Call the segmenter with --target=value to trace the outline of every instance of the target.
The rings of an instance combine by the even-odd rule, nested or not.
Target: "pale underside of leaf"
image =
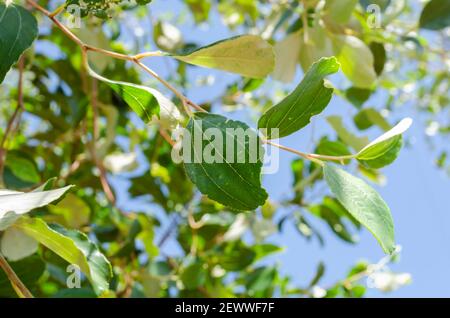
[[[174,58],[192,64],[200,66],[219,69],[230,72],[253,78],[264,78],[273,71],[275,63],[275,56],[271,45],[258,36],[252,35],[244,35],[220,41],[207,46],[185,55],[175,55]]]
[[[34,209],[45,206],[58,199],[74,186],[69,185],[63,188],[46,191],[40,191],[40,189],[26,193],[7,190],[0,190],[0,230],[4,230],[22,215],[31,211]]]
[[[412,125],[413,120],[410,118],[406,118],[401,121],[395,126],[384,134],[377,138],[373,141],[367,145],[355,156],[359,159],[367,159],[365,160],[373,159],[378,153],[385,152],[392,147],[406,130]]]
[[[99,252],[97,247],[83,234],[77,231],[70,231],[56,225],[50,226],[41,219],[35,218],[21,218],[13,227],[19,229],[37,241],[51,250],[69,263],[78,266],[81,271],[87,276],[97,294],[100,294],[109,288],[109,281],[112,275],[112,271],[109,261]]]

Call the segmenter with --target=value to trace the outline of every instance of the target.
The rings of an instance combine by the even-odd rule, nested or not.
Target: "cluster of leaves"
[[[106,19],[111,17],[111,11],[118,6],[127,5],[131,5],[130,1],[116,0],[66,0],[66,6],[77,5],[80,9],[81,17],[85,17],[91,15],[101,19]],[[149,4],[152,0],[136,0],[134,4],[141,5],[145,5]]]
[[[384,133],[372,142],[349,131],[339,116],[326,118],[336,133],[335,137],[323,136],[316,145],[315,154],[303,154],[291,164],[294,180],[292,197],[283,202],[273,203],[261,183],[262,159],[254,163],[223,162],[219,163],[193,162],[182,165],[172,162],[172,141],[166,135],[182,125],[191,131],[202,122],[202,134],[209,128],[217,128],[225,141],[227,128],[250,128],[246,123],[208,112],[182,114],[175,104],[190,104],[178,92],[173,98],[160,92],[158,84],[143,85],[138,73],[122,59],[89,54],[89,63],[75,42],[55,27],[39,37],[36,19],[28,10],[18,5],[0,5],[0,80],[2,84],[1,103],[17,101],[17,109],[33,123],[32,129],[19,128],[15,135],[2,142],[0,164],[4,190],[0,190],[1,251],[25,284],[35,295],[63,297],[77,296],[150,297],[162,296],[263,297],[296,295],[328,297],[365,295],[365,288],[353,281],[367,272],[368,265],[357,265],[343,281],[318,294],[314,292],[324,272],[324,266],[320,265],[312,282],[301,288],[292,285],[276,265],[261,265],[260,260],[282,250],[279,246],[266,242],[266,238],[292,221],[303,237],[323,239],[308,218],[313,217],[324,221],[339,238],[349,243],[356,243],[350,229],[368,228],[388,255],[395,250],[393,219],[387,204],[369,184],[338,167],[354,164],[362,175],[372,181],[381,179],[379,169],[394,162],[403,144],[402,135],[412,123],[408,117],[393,127],[378,109],[363,106],[377,88],[389,88],[394,80],[383,77],[387,58],[386,46],[398,39],[383,28],[369,28],[365,1],[326,1],[322,7],[319,1],[283,1],[275,6],[269,1],[235,0],[217,2],[217,9],[231,29],[237,27],[256,28],[262,20],[269,25],[257,31],[263,36],[247,35],[230,38],[204,47],[184,43],[180,34],[164,21],[156,21],[153,36],[163,55],[178,61],[177,75],[168,80],[181,86],[189,86],[188,65],[219,69],[243,76],[222,95],[219,101],[202,105],[204,109],[214,109],[215,105],[243,104],[259,113],[258,128],[266,130],[266,135],[257,138],[259,147],[275,138],[275,128],[282,138],[302,130],[328,106],[335,91],[358,109],[353,122],[361,131],[377,126]],[[266,94],[264,81],[268,75],[285,82],[293,81],[298,63],[304,69],[304,77],[297,86],[277,103],[273,103],[273,94]],[[448,14],[433,0],[424,8],[420,22],[421,28],[435,30],[448,26]],[[74,31],[74,36],[107,50],[113,48],[119,55],[129,53],[118,41],[112,42],[101,29],[97,32]],[[214,1],[186,0],[186,4],[197,23],[208,21]],[[75,264],[85,276],[80,289],[67,289],[67,264]],[[123,212],[107,180],[119,175],[131,185],[126,189],[120,185],[112,188],[131,202]],[[102,17],[115,1],[84,1],[87,6],[84,14]],[[53,43],[58,54],[53,57],[26,49],[43,40]],[[163,250],[167,240],[175,232],[182,255],[166,255]],[[327,78],[341,70],[351,87],[331,87]],[[20,90],[6,74],[21,56],[26,67],[13,70],[19,75]],[[226,149],[218,149],[212,140],[205,139],[200,150],[211,149],[222,158],[228,158]],[[0,296],[13,297],[16,290],[0,275]],[[309,197],[319,183],[326,183],[330,190],[313,202]],[[402,10],[387,13],[393,24]],[[170,223],[157,242],[156,231],[165,228],[168,218]],[[269,16],[261,15],[259,8],[271,7]],[[390,1],[382,1],[381,9],[388,11]],[[243,236],[249,229],[252,233],[252,243]],[[12,115],[10,110],[2,110],[5,119]],[[294,211],[280,217],[283,210]],[[284,38],[280,40],[274,35],[282,33]],[[113,38],[120,39],[120,29]]]

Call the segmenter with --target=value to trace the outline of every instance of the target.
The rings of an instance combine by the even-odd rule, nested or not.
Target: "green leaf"
[[[369,46],[374,58],[374,68],[377,75],[380,76],[384,70],[385,64],[387,60],[387,54],[385,48],[383,44],[378,42],[371,42]]]
[[[321,139],[316,149],[316,153],[323,155],[332,156],[346,156],[351,155],[351,154],[347,147],[344,143],[337,141],[331,141],[325,138]]]
[[[376,109],[372,108],[363,108],[359,113],[354,116],[354,122],[358,129],[363,130],[367,129],[375,125],[382,129],[382,130],[387,131],[393,127],[389,124],[386,120]]]
[[[39,256],[34,255],[16,262],[11,262],[10,264],[12,268],[19,278],[25,285],[29,289],[33,290],[33,289],[44,272],[46,267],[44,263]],[[12,286],[8,278],[4,272],[0,270],[0,297],[4,297],[13,298],[18,297]]]
[[[377,75],[374,68],[374,58],[372,53],[365,43],[356,37],[348,35],[334,35],[332,38],[334,54],[338,59],[342,67],[342,71],[347,77],[353,83],[355,87],[364,88],[371,88],[377,78]]]
[[[324,9],[326,13],[326,17],[335,23],[344,24],[348,22],[356,5],[358,2],[358,0],[327,0]]]
[[[157,91],[151,88],[130,83],[110,81],[108,81],[109,86],[120,96],[145,123],[149,123],[153,118],[154,115],[158,115],[160,111],[161,102],[166,103],[171,103],[170,101]]]
[[[13,191],[4,189],[0,190],[0,231],[4,230],[13,224],[20,216],[29,212],[37,208],[45,206],[55,201],[65,194],[72,186],[66,186],[66,187],[54,190],[46,191],[42,191],[39,189],[28,193]]]
[[[96,245],[88,239],[86,235],[80,232],[72,230],[68,230],[58,225],[48,225],[42,219],[34,218],[21,218],[14,226],[51,250],[69,263],[77,265],[80,269],[89,279],[96,293],[99,295],[108,290],[109,286],[109,282],[112,277],[112,271],[110,263],[98,249]]]
[[[198,49],[190,53],[182,55],[174,55],[173,57],[184,62],[204,67],[213,68],[239,74],[243,76],[254,78],[264,78],[274,70],[275,58],[272,46],[260,37],[253,35],[244,35],[220,41]]]
[[[356,108],[360,109],[364,104],[370,97],[373,91],[369,89],[365,89],[354,87],[349,87],[345,92],[345,96],[348,101],[353,104]]]
[[[29,11],[22,7],[14,4],[7,6],[4,4],[0,4],[0,84],[5,79],[6,74],[12,66],[12,65],[16,63],[24,51],[29,48],[37,37],[38,31],[37,22],[35,18]]]
[[[97,79],[106,83],[122,98],[145,123],[150,123],[152,120],[159,119],[164,125],[169,126],[174,125],[179,122],[181,116],[177,108],[172,101],[163,95],[158,91],[152,88],[130,83],[110,80],[96,73],[91,69],[89,69],[89,74]]]
[[[397,157],[402,145],[402,134],[412,125],[412,118],[406,118],[390,130],[370,143],[362,149],[359,152],[356,156],[357,159],[372,168],[380,168],[393,162]]]
[[[439,30],[450,26],[450,0],[432,0],[426,4],[421,14],[420,19],[420,27],[424,29],[433,30]]]
[[[297,62],[298,56],[300,52],[300,43],[302,35],[298,31],[287,35],[282,41],[276,43],[274,47],[276,59],[275,68],[273,76],[276,80],[287,83],[291,82],[294,78],[296,73]]]
[[[342,118],[338,116],[330,116],[326,118],[328,122],[336,132],[341,140],[346,144],[352,148],[357,151],[361,150],[366,145],[369,143],[368,139],[365,137],[359,137],[349,132],[342,122]]]
[[[198,23],[208,20],[210,10],[212,5],[210,1],[206,0],[187,0],[185,1],[188,6],[194,17],[195,22]]]
[[[186,288],[192,290],[204,285],[207,277],[206,272],[203,266],[205,264],[201,263],[203,262],[197,261],[184,268],[182,274],[180,275],[180,279],[181,279],[185,287]]]
[[[55,206],[50,206],[49,210],[52,214],[60,216],[64,222],[62,223],[71,228],[80,228],[85,225],[89,223],[91,212],[89,205],[82,199],[75,194],[69,193]]]
[[[331,164],[325,163],[323,168],[326,181],[332,191],[336,196],[339,201],[348,211],[354,218],[364,226],[373,234],[380,244],[384,252],[389,254],[393,252],[395,248],[393,220],[388,206],[377,192],[362,180],[351,175],[343,170],[338,168]]]
[[[183,38],[180,30],[175,26],[167,22],[163,21],[159,21],[154,25],[153,32],[153,38],[156,45],[161,49],[169,52],[173,52],[179,49],[183,46]]]
[[[34,186],[39,183],[41,179],[39,173],[37,166],[33,160],[25,153],[18,151],[10,151],[7,156],[5,164],[4,173],[3,177],[6,188],[11,189],[20,189],[29,188]]]
[[[303,70],[305,73],[311,66],[311,65],[322,57],[333,56],[334,54],[332,42],[328,34],[326,29],[321,26],[322,25],[317,24],[312,28],[308,28],[308,37],[301,36],[299,60]]]
[[[192,137],[188,146],[192,152],[188,161],[184,163],[188,176],[201,192],[211,199],[237,210],[253,210],[264,204],[267,198],[267,193],[261,186],[261,174],[262,164],[261,155],[263,151],[258,135],[243,122],[230,120],[223,116],[205,113],[195,113],[194,117],[189,121],[187,128]],[[228,131],[231,129],[242,129],[247,132],[244,143]],[[205,131],[211,128],[215,129],[218,134],[214,136],[214,140],[209,136],[205,135]],[[215,162],[207,163],[204,154],[214,153]],[[234,145],[234,153],[229,152],[228,146],[224,147],[224,144]],[[196,139],[203,137],[203,141]],[[239,153],[243,155],[240,159]]]
[[[353,218],[353,217],[335,198],[325,197],[320,205],[314,205],[309,208],[310,212],[316,216],[326,221],[330,228],[338,237],[347,242],[352,243],[356,243],[355,237],[349,232],[347,225],[343,221],[348,218],[355,226],[359,228],[359,222]]]
[[[328,75],[335,73],[339,70],[339,64],[334,57],[321,59],[312,65],[301,82],[294,91],[279,103],[270,109],[259,119],[258,126],[259,129],[264,128],[268,129],[267,133],[268,139],[287,136],[306,126],[314,115],[321,113],[328,104],[332,97],[333,89],[329,88],[324,85],[324,78]],[[278,135],[271,132],[274,128],[278,129]]]

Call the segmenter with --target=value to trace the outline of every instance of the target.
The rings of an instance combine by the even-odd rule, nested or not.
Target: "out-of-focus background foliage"
[[[112,263],[114,275],[108,296],[127,297],[230,297],[234,296],[273,297],[450,296],[449,195],[450,160],[448,156],[450,127],[449,100],[449,1],[436,1],[424,11],[428,1],[350,0],[339,1],[253,0],[154,0],[148,4],[117,6],[118,1],[95,1],[96,7],[89,3],[77,28],[72,29],[85,43],[126,54],[157,50],[183,52],[235,35],[255,33],[273,44],[277,55],[276,73],[264,80],[253,80],[212,69],[202,69],[165,57],[147,58],[145,63],[191,99],[210,111],[244,121],[254,128],[260,114],[285,96],[298,84],[311,61],[338,53],[344,71],[331,77],[330,82],[336,89],[331,104],[301,133],[284,139],[283,144],[306,151],[328,154],[347,152],[352,140],[366,136],[372,139],[408,115],[414,119],[414,125],[405,136],[403,149],[397,161],[385,169],[373,170],[361,165],[350,165],[350,170],[363,176],[378,189],[391,208],[396,229],[396,239],[402,248],[398,255],[386,259],[373,237],[348,215],[344,208],[330,195],[316,166],[289,153],[280,153],[279,172],[264,176],[263,182],[271,200],[258,211],[236,213],[204,198],[188,180],[182,167],[171,162],[171,147],[159,133],[157,125],[145,125],[111,89],[102,83],[97,83],[98,114],[92,111],[91,82],[80,66],[81,55],[77,47],[45,17],[37,13],[41,36],[24,58],[24,111],[14,136],[7,141],[8,156],[3,169],[3,184],[7,189],[29,190],[56,176],[58,186],[73,184],[77,187],[58,204],[32,212],[46,220],[87,233]],[[49,297],[96,296],[88,282],[84,280],[82,289],[66,289],[66,262],[41,246],[35,255],[13,264],[18,270],[37,269],[25,278],[35,295]],[[94,70],[109,78],[154,87],[170,97],[170,91],[128,63],[93,53],[89,57]],[[3,132],[16,107],[18,72],[17,67],[9,72],[0,89],[0,127]],[[95,136],[95,157],[102,160],[115,195],[115,203],[109,200],[100,181],[101,174],[89,149]],[[55,10],[63,1],[39,1],[42,6]],[[0,280],[0,296],[13,296],[11,289]],[[58,17],[65,23],[74,17],[64,13]],[[92,127],[93,116],[98,116],[98,127]],[[381,260],[378,267],[369,267]]]

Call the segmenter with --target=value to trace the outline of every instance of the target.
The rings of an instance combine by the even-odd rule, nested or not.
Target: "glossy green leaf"
[[[181,116],[177,108],[172,101],[155,89],[140,85],[124,82],[111,80],[99,75],[89,68],[90,75],[108,84],[131,108],[145,123],[149,123],[153,120],[160,120],[165,126],[172,126],[177,124],[180,120]]]
[[[324,78],[328,75],[335,73],[339,70],[339,64],[335,57],[323,58],[312,65],[301,82],[295,89],[295,90],[279,103],[270,109],[259,119],[258,126],[259,130],[263,128],[267,129],[267,135],[268,139],[287,136],[306,126],[314,115],[321,113],[331,100],[333,89],[329,88],[324,85]],[[272,129],[278,129],[278,135],[276,132],[272,133]]]
[[[420,19],[420,27],[424,29],[433,30],[439,30],[450,26],[450,0],[432,0],[426,4],[421,14]]]
[[[243,122],[230,120],[223,116],[197,112],[189,122],[187,128],[192,137],[189,143],[191,150],[191,157],[189,161],[184,163],[188,176],[201,192],[211,199],[237,210],[253,210],[264,204],[267,198],[267,193],[261,186],[261,175],[262,163],[261,156],[263,151],[258,135]],[[248,132],[245,143],[231,134],[226,129],[242,129]],[[216,129],[219,134],[213,138],[204,134],[210,128]],[[204,154],[215,152],[213,163],[207,163]],[[233,154],[224,144],[235,145]],[[203,142],[195,137],[203,138]],[[218,140],[222,138],[223,144]],[[242,153],[242,157],[237,155]]]
[[[154,116],[159,114],[161,106],[161,102],[165,104],[169,104],[172,102],[162,95],[162,94],[155,90],[147,87],[129,83],[108,81],[109,85],[133,110],[145,123],[149,123],[153,118]]]
[[[358,152],[356,156],[357,159],[365,163],[372,168],[380,168],[394,161],[398,155],[402,144],[402,134],[412,125],[412,119],[406,118],[390,130],[370,143]]]
[[[66,186],[66,187],[58,189],[46,191],[42,191],[39,189],[28,193],[13,191],[4,189],[0,190],[0,231],[4,230],[13,224],[20,216],[29,212],[37,208],[45,206],[55,201],[65,194],[72,186]]]
[[[274,70],[275,58],[272,46],[260,37],[253,35],[244,35],[220,41],[198,49],[190,53],[183,55],[174,55],[173,57],[184,62],[204,67],[213,68],[239,74],[243,76],[254,78],[264,78]]]
[[[37,22],[35,18],[29,11],[22,7],[14,4],[7,6],[3,2],[0,6],[0,84],[4,79],[9,70],[17,61],[24,51],[30,47],[38,35],[38,31]]]
[[[393,221],[390,210],[385,202],[377,192],[361,179],[355,177],[331,164],[325,163],[323,168],[326,181],[332,191],[336,196],[339,201],[355,219],[368,229],[375,237],[379,242],[385,253],[391,253],[395,250],[394,229]]]
[[[14,226],[22,231],[52,251],[71,264],[77,265],[80,269],[88,278],[97,294],[101,294],[109,289],[109,282],[112,277],[112,271],[110,263],[98,249],[96,245],[84,234],[80,232],[72,230],[68,230],[58,225],[48,225],[42,219],[34,218],[21,218]]]

